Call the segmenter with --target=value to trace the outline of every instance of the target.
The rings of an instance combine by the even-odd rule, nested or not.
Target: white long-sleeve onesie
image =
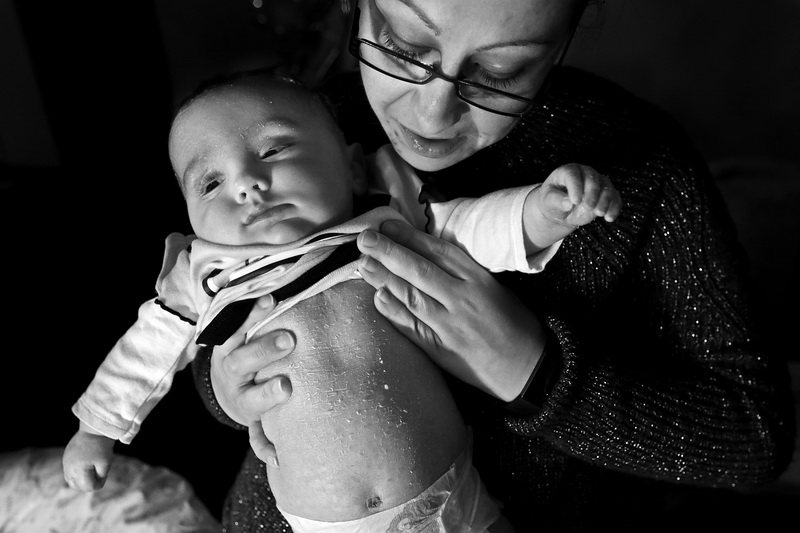
[[[526,196],[537,186],[502,190],[483,197],[422,205],[419,200],[422,184],[412,169],[389,147],[384,147],[368,160],[371,194],[389,194],[389,206],[374,209],[346,223],[286,245],[225,246],[174,233],[167,238],[164,260],[156,285],[157,297],[140,305],[138,319],[118,341],[98,369],[93,380],[72,408],[74,414],[84,423],[110,438],[130,444],[147,415],[169,389],[175,374],[193,360],[199,348],[198,337],[229,303],[271,294],[321,264],[323,268],[340,245],[354,242],[359,232],[368,228],[377,229],[381,222],[391,218],[402,220],[458,245],[486,268],[494,272],[513,270],[528,273],[539,272],[555,253],[560,242],[531,256],[525,256],[522,223],[522,211]],[[297,293],[281,301],[271,314],[249,331],[248,340],[265,324],[296,303],[342,281],[358,276],[354,259],[323,275]]]

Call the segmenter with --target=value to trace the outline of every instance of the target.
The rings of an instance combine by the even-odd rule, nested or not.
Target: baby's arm
[[[65,479],[72,488],[84,491],[98,490],[104,485],[113,457],[113,445],[118,440],[128,445],[137,433],[145,417],[170,388],[174,373],[187,365],[194,352],[184,348],[194,330],[152,301],[140,306],[140,318],[118,341],[97,370],[95,377],[73,407],[73,412],[80,421],[79,428],[65,448],[62,461]]]
[[[574,163],[564,165],[553,171],[546,179],[542,185],[530,193],[526,199],[523,211],[523,225],[526,253],[531,254],[548,247],[567,236],[578,227],[588,224],[597,217],[602,217],[609,222],[615,221],[623,204],[618,192],[608,178],[590,167]]]
[[[71,439],[66,447],[63,457],[63,468],[65,478],[70,487],[84,491],[93,491],[102,488],[106,480],[113,457],[113,448],[115,440],[101,434],[81,421],[79,429]]]

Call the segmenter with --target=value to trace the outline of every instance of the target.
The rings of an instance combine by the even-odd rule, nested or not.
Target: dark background
[[[0,235],[3,245],[1,278],[4,282],[1,400],[5,407],[0,452],[31,446],[64,446],[78,425],[69,411],[114,340],[134,321],[138,305],[151,296],[168,232],[190,232],[182,201],[168,162],[166,140],[173,105],[197,82],[220,69],[288,62],[297,76],[313,82],[326,74],[354,66],[348,56],[339,53],[344,21],[330,1],[276,0],[261,5],[245,0],[168,0],[90,3],[0,0]],[[800,360],[792,331],[797,328],[800,169],[800,0],[608,0],[599,16],[587,18],[565,61],[606,76],[670,111],[685,127],[717,175],[753,261],[753,269],[765,297],[763,318],[777,349],[788,359]],[[133,445],[116,448],[156,465],[165,464],[188,479],[212,512],[218,514],[224,492],[247,445],[246,437],[215,422],[200,403],[188,370],[178,375],[172,392],[152,413]],[[754,499],[782,506],[785,493],[799,490],[800,478]]]

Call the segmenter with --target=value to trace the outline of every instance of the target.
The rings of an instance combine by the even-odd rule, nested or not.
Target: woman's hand
[[[269,365],[291,353],[295,347],[295,338],[292,332],[285,330],[271,331],[251,340],[249,344],[244,344],[245,333],[274,307],[274,300],[270,295],[259,299],[245,322],[224,344],[215,348],[211,360],[211,382],[217,401],[226,414],[236,422],[249,427],[251,446],[262,461],[274,463],[275,450],[264,435],[260,420],[262,414],[273,407],[288,400],[292,392],[291,382],[286,375],[269,375]],[[261,378],[256,381],[257,372]]]
[[[537,318],[507,289],[498,283],[489,272],[472,260],[463,250],[452,244],[395,221],[387,221],[381,227],[381,233],[366,230],[358,238],[358,247],[367,257],[363,258],[359,269],[365,280],[376,289],[375,304],[380,313],[431,357],[437,364],[456,377],[505,401],[511,401],[517,397],[533,371],[544,346],[544,332]]]

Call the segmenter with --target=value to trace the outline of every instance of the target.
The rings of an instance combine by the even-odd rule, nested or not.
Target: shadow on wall
[[[203,80],[225,71],[279,65],[285,66],[286,73],[311,84],[320,79],[328,72],[335,71],[341,58],[347,20],[342,15],[339,0],[244,0],[232,1],[210,0],[154,0],[165,44],[165,50],[170,67],[174,100],[179,101]]]
[[[586,17],[584,29],[578,33],[566,61],[614,80],[640,96],[662,106],[679,120],[708,159],[751,156],[785,159],[800,163],[800,91],[800,0],[703,0],[609,0],[603,3],[600,17]]]
[[[731,213],[738,232],[738,236],[748,255],[752,274],[756,284],[759,314],[768,342],[781,356],[800,365],[800,352],[797,348],[795,329],[800,321],[800,312],[796,303],[800,300],[800,281],[797,274],[800,270],[800,209],[800,164],[785,163],[771,158],[749,158],[741,157],[715,161],[710,167]]]

